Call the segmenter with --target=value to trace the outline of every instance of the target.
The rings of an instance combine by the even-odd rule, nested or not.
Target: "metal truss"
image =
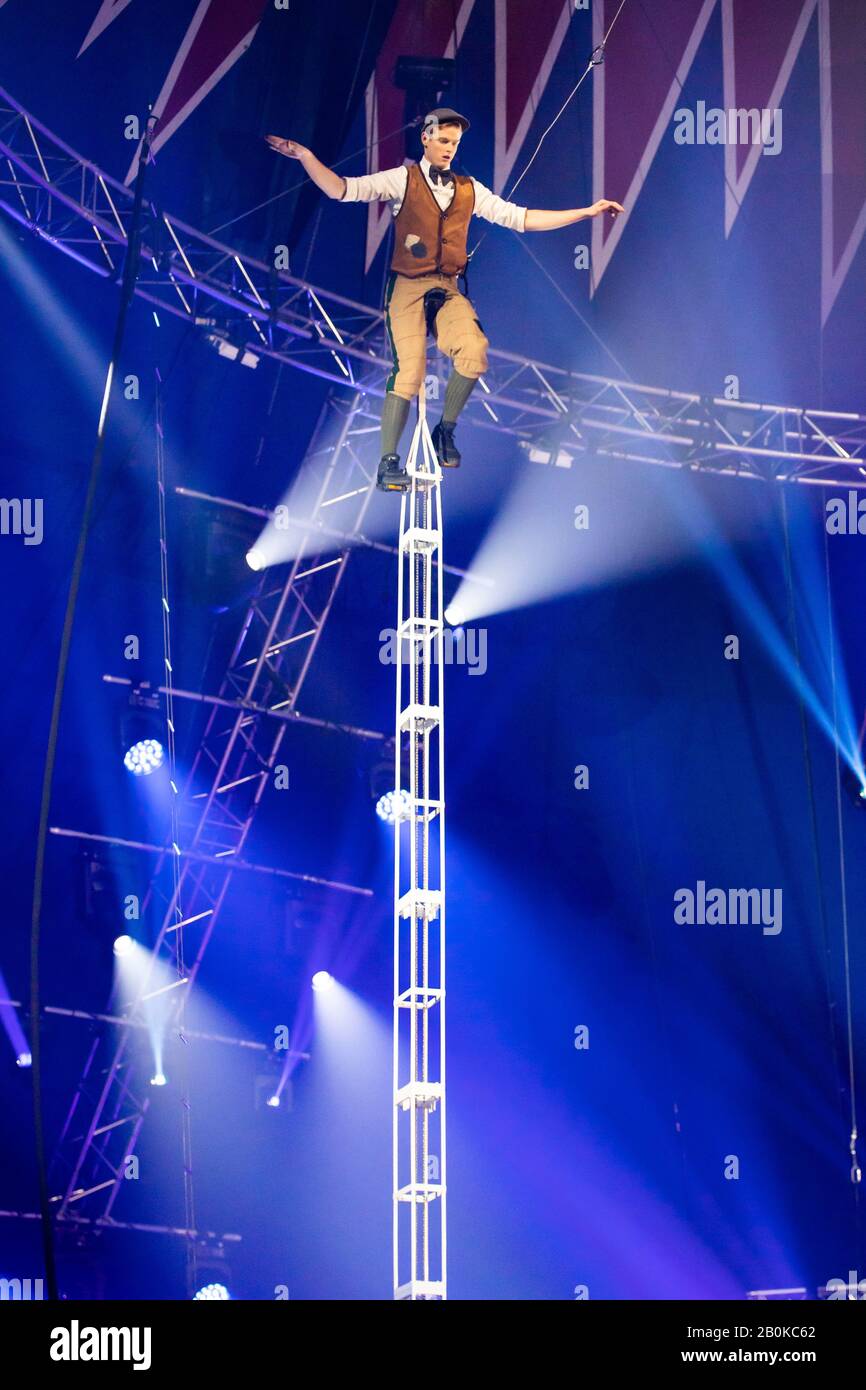
[[[64,1222],[64,1233],[73,1235],[78,1246],[83,1245],[86,1235],[106,1229],[117,1231],[131,1231],[149,1234],[163,1234],[201,1241],[209,1241],[220,1244],[241,1242],[242,1237],[236,1233],[218,1232],[207,1229],[191,1229],[183,1227],[102,1219],[94,1220],[76,1215],[69,1215]],[[41,1222],[42,1218],[41,1212],[0,1209],[0,1220],[15,1220]]]
[[[235,871],[251,868],[242,857],[250,828],[278,761],[290,714],[298,700],[352,551],[348,544],[336,555],[317,552],[315,524],[302,528],[286,578],[277,581],[266,571],[244,618],[216,699],[207,703],[205,728],[184,789],[177,789],[183,848],[176,844],[161,854],[141,909],[144,921],[159,920],[152,952],[133,999],[120,1010],[132,1025],[151,1022],[154,1007],[165,1009],[160,1024],[170,1034],[195,981]],[[100,1033],[93,1042],[54,1157],[63,1184],[57,1200],[57,1222],[90,1220],[92,1230],[111,1223],[127,1159],[133,1153],[148,1106],[146,1080],[129,1045],[134,1026]],[[324,405],[303,472],[311,501],[309,522],[339,501],[348,540],[359,531],[371,496],[371,472],[356,450],[352,429],[363,397],[356,391],[349,400],[330,400]],[[171,886],[163,887],[170,869]]]
[[[586,454],[769,481],[794,481],[826,486],[866,488],[866,415],[712,397],[566,370],[510,352],[492,350],[489,371],[468,406],[468,419],[516,438],[536,461],[569,466],[577,455]],[[344,386],[360,386],[368,397],[383,395],[383,377],[392,365],[385,349],[382,311],[320,288],[238,251],[168,215],[150,200],[147,206],[142,239],[143,265],[136,293],[160,311],[198,325],[216,344],[270,358]],[[132,191],[74,152],[0,89],[0,207],[24,226],[100,276],[117,279],[122,267],[133,203]]]
[[[122,1015],[113,1015],[82,1010],[43,1005],[40,1012],[45,1019],[53,1017],[71,1019],[92,1023],[103,1022],[126,1028],[146,1029],[147,1025],[142,1022],[135,1022]],[[261,1053],[269,1053],[268,1045],[260,1041],[233,1037],[220,1034],[207,1033],[186,1028],[185,1033],[186,1038],[222,1044]],[[0,1005],[26,1013],[27,1009],[23,1001],[5,998],[0,1001]],[[296,1051],[289,1054],[300,1059],[309,1061],[309,1053]]]
[[[371,477],[355,445],[368,428],[390,364],[381,311],[314,286],[190,227],[149,200],[145,206],[137,296],[158,310],[196,326],[222,350],[267,357],[335,384],[308,458],[320,478],[308,525],[284,583],[265,577],[245,617],[220,692],[208,710],[201,746],[179,802],[185,842],[161,855],[144,907],[160,917],[148,974],[122,1015],[131,1025],[146,1022],[153,999],[165,997],[178,1017],[180,997],[192,989],[236,866],[241,869],[248,832],[279,754],[288,722],[272,715],[294,710],[369,501]],[[435,464],[425,423],[415,433],[413,461],[424,455],[401,520],[399,623],[410,657],[398,667],[397,748],[409,754],[409,823],[398,829],[395,853],[394,1134],[394,1297],[419,1300],[445,1298],[444,837],[441,514]],[[513,353],[492,349],[488,372],[467,407],[470,420],[514,439],[533,461],[568,468],[583,454],[769,481],[866,488],[866,415],[713,398],[568,370]],[[133,192],[75,152],[0,89],[0,210],[95,274],[120,282],[133,210]],[[59,1142],[57,1220],[96,1230],[111,1224],[127,1157],[133,1153],[149,1101],[129,1042],[135,1026],[96,1036]],[[339,503],[343,540],[324,549],[331,505]],[[161,966],[167,967],[174,984],[163,988]]]
[[[393,1280],[395,1299],[417,1302],[446,1299],[445,941],[444,638],[442,568],[442,547],[441,472],[427,426],[422,388],[420,414],[406,463],[413,484],[401,503],[396,674],[394,920],[393,1107]],[[408,786],[403,786],[401,765],[408,764]]]

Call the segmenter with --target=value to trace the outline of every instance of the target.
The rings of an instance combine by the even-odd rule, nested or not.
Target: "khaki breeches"
[[[437,346],[451,360],[456,371],[467,378],[478,379],[488,368],[487,349],[489,345],[471,303],[457,288],[456,278],[436,273],[417,277],[409,277],[392,273],[387,286],[385,301],[386,326],[394,364],[385,389],[410,401],[417,395],[425,376],[427,333],[424,308],[424,296],[431,288],[444,289],[447,297],[437,315],[434,328]]]

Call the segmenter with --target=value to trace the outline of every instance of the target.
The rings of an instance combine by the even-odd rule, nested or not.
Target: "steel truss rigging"
[[[361,527],[371,495],[372,472],[363,447],[388,368],[381,311],[321,289],[198,231],[149,202],[142,227],[142,272],[135,291],[144,301],[219,340],[334,383],[305,463],[318,481],[311,512],[284,582],[266,575],[248,609],[218,694],[208,698],[206,727],[187,784],[178,794],[184,842],[161,853],[145,905],[160,921],[148,973],[123,1016],[132,1026],[103,1032],[94,1041],[58,1147],[57,1219],[100,1229],[111,1223],[127,1157],[133,1152],[148,1104],[128,1043],[159,984],[161,963],[177,971],[176,932],[181,916],[188,966],[172,993],[191,991],[234,874],[245,867],[244,846],[293,714],[321,636],[353,545],[367,543]],[[438,481],[423,418],[413,444],[412,463],[423,456],[401,523],[399,625],[409,656],[398,668],[397,750],[409,751],[409,826],[398,830],[395,872],[394,1288],[396,1297],[420,1299],[446,1297],[444,1083],[444,791],[442,753],[442,544]],[[491,351],[489,371],[466,409],[475,424],[517,440],[533,461],[568,467],[582,454],[761,480],[866,488],[866,415],[734,401],[570,371],[501,350]],[[103,278],[120,279],[132,212],[132,191],[69,148],[0,89],[0,208],[34,234]],[[171,891],[162,890],[167,868],[175,869]]]
[[[536,459],[567,465],[579,453],[772,481],[794,481],[829,486],[866,487],[866,415],[785,405],[728,400],[567,370],[510,352],[492,350],[489,371],[466,410],[476,424],[516,437]],[[384,349],[383,312],[318,287],[232,248],[164,212],[151,201],[147,207],[142,239],[143,266],[136,293],[163,312],[200,326],[202,332],[344,386],[359,386],[367,396],[381,396],[390,361]],[[17,221],[99,275],[116,279],[122,266],[132,208],[132,191],[74,151],[0,90],[0,206]]]
[[[351,544],[329,557],[315,550],[316,530],[312,524],[301,532],[286,576],[276,581],[273,573],[264,572],[242,623],[216,700],[208,701],[204,731],[185,786],[177,792],[183,844],[168,847],[160,855],[141,909],[143,918],[160,922],[149,963],[123,1013],[133,1023],[146,1022],[154,998],[168,999],[167,1032],[176,1024],[182,998],[192,990],[234,873],[252,867],[242,858],[250,828],[275,768],[289,722],[285,717],[295,708],[351,554]],[[122,1028],[118,1038],[110,1028],[95,1037],[65,1123],[55,1157],[55,1180],[63,1183],[57,1199],[57,1221],[92,1218],[94,1230],[110,1220],[149,1102],[129,1045],[133,1028]],[[354,391],[350,400],[325,402],[308,457],[307,480],[316,483],[311,519],[339,498],[347,543],[359,531],[372,494],[370,470],[355,448],[351,431],[362,397]],[[177,979],[177,929],[183,929],[185,968]],[[334,891],[356,891],[350,885],[332,884]],[[171,888],[164,888],[167,869],[173,869]],[[332,430],[335,417],[340,421],[335,439]],[[319,448],[326,436],[331,448]]]

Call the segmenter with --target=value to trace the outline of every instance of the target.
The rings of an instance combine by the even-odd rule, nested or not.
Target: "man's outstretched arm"
[[[347,203],[381,201],[401,202],[405,195],[408,177],[408,169],[403,165],[358,176],[342,177],[318,160],[311,150],[291,140],[271,135],[266,137],[268,143],[276,152],[299,161],[307,174],[328,197]]]
[[[269,134],[266,138],[268,144],[277,152],[287,157],[297,159],[313,182],[329,197],[335,199],[342,199],[345,191],[345,180],[339,175],[319,161],[310,149],[294,141]]]
[[[603,198],[587,208],[546,210],[542,209],[529,209],[506,200],[492,192],[477,180],[473,179],[475,190],[474,214],[489,221],[518,232],[554,230],[609,211],[613,218],[625,211],[621,204]]]
[[[621,203],[614,203],[607,197],[599,197],[598,203],[594,203],[591,207],[527,207],[527,219],[524,223],[524,232],[553,232],[558,227],[570,227],[571,222],[581,222],[586,217],[598,217],[603,213],[609,213],[614,217],[626,210]]]
[[[613,217],[625,211],[621,204],[611,200],[601,199],[589,207],[585,208],[555,210],[537,209],[527,209],[524,224],[524,231],[541,231],[557,229],[580,221],[586,218],[591,218],[609,211]]]

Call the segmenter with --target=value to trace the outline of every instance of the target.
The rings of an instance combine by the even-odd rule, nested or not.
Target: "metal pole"
[[[412,484],[401,503],[396,689],[396,806],[398,818],[405,801],[405,829],[395,822],[394,897],[393,1140],[393,1274],[395,1300],[436,1301],[447,1297],[446,1260],[444,1058],[444,750],[441,472],[430,437],[422,387],[418,421],[406,464]],[[401,752],[409,747],[409,787],[401,788]],[[431,934],[431,924],[439,920],[439,933]],[[402,844],[408,833],[408,856]]]

